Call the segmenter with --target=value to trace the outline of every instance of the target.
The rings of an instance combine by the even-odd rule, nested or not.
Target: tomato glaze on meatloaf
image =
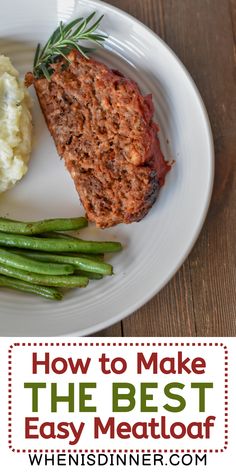
[[[163,158],[157,133],[159,128],[153,121],[154,108],[151,95],[143,97],[137,84],[116,71],[110,69],[105,65],[93,59],[86,59],[73,49],[68,56],[70,63],[61,58],[51,66],[54,71],[49,82],[46,78],[35,79],[32,74],[27,74],[25,83],[33,83],[44,115],[58,151],[72,177],[89,220],[96,223],[98,227],[105,228],[121,223],[129,223],[141,220],[147,213],[157,199],[159,188],[163,185],[170,166]]]

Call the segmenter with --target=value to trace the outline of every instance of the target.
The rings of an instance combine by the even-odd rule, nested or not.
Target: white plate
[[[28,0],[9,0],[1,6],[0,27],[1,34],[0,51],[9,56],[22,74],[31,69],[34,50],[37,42],[44,42],[52,32],[60,20],[68,21],[75,17],[89,14],[96,9],[100,15],[104,12],[103,28],[109,35],[105,50],[99,50],[97,56],[102,60],[137,81],[145,94],[152,92],[155,104],[156,118],[161,128],[160,138],[163,152],[167,158],[176,160],[176,165],[169,174],[158,200],[149,214],[142,222],[129,225],[120,225],[110,230],[100,231],[93,227],[84,233],[91,238],[121,240],[125,245],[124,251],[113,258],[116,275],[98,282],[92,282],[88,288],[69,292],[62,303],[48,302],[36,297],[1,290],[0,301],[0,336],[43,336],[76,334],[87,335],[115,323],[130,314],[154,296],[173,276],[189,253],[199,233],[205,218],[212,190],[213,174],[213,147],[210,126],[204,106],[195,85],[180,61],[162,40],[134,18],[107,4],[96,0],[42,0],[35,2]],[[35,97],[34,108],[34,148],[29,173],[15,188],[0,197],[0,214],[15,219],[33,219],[80,215],[83,211],[71,179],[57,155]]]

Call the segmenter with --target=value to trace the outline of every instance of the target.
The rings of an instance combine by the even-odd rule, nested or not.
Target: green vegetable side
[[[114,253],[122,250],[122,243],[107,241],[103,242],[97,241],[86,241],[70,235],[56,232],[82,229],[88,225],[86,218],[82,218],[54,219],[32,222],[22,222],[0,218],[0,287],[5,287],[16,290],[35,294],[51,300],[62,300],[63,294],[58,288],[64,288],[86,287],[90,280],[99,280],[114,273],[112,265],[103,261],[104,253]]]

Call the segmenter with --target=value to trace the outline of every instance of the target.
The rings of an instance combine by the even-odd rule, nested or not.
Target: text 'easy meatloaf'
[[[157,135],[158,127],[152,120],[154,111],[151,95],[143,97],[137,84],[116,71],[111,70],[103,64],[92,59],[86,59],[74,49],[67,58],[71,61],[68,65],[63,58],[51,65],[54,71],[49,82],[46,78],[36,79],[28,76],[26,80],[33,83],[49,129],[54,139],[59,154],[63,159],[72,177],[89,220],[95,222],[98,227],[107,227],[122,223],[129,223],[141,220],[147,213],[157,198],[159,188],[164,182],[166,174],[170,167],[162,155]]]

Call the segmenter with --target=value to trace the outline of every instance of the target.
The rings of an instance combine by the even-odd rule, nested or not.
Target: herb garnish
[[[103,15],[91,25],[91,23],[97,12],[94,12],[86,18],[77,18],[66,25],[62,21],[53,33],[43,48],[38,44],[36,49],[33,66],[33,73],[36,78],[44,76],[49,80],[54,70],[50,66],[51,63],[55,62],[58,56],[62,56],[69,62],[67,55],[73,49],[77,49],[83,56],[87,57],[87,54],[91,49],[82,46],[77,42],[84,40],[89,41],[101,45],[107,36],[97,31],[100,25]]]

